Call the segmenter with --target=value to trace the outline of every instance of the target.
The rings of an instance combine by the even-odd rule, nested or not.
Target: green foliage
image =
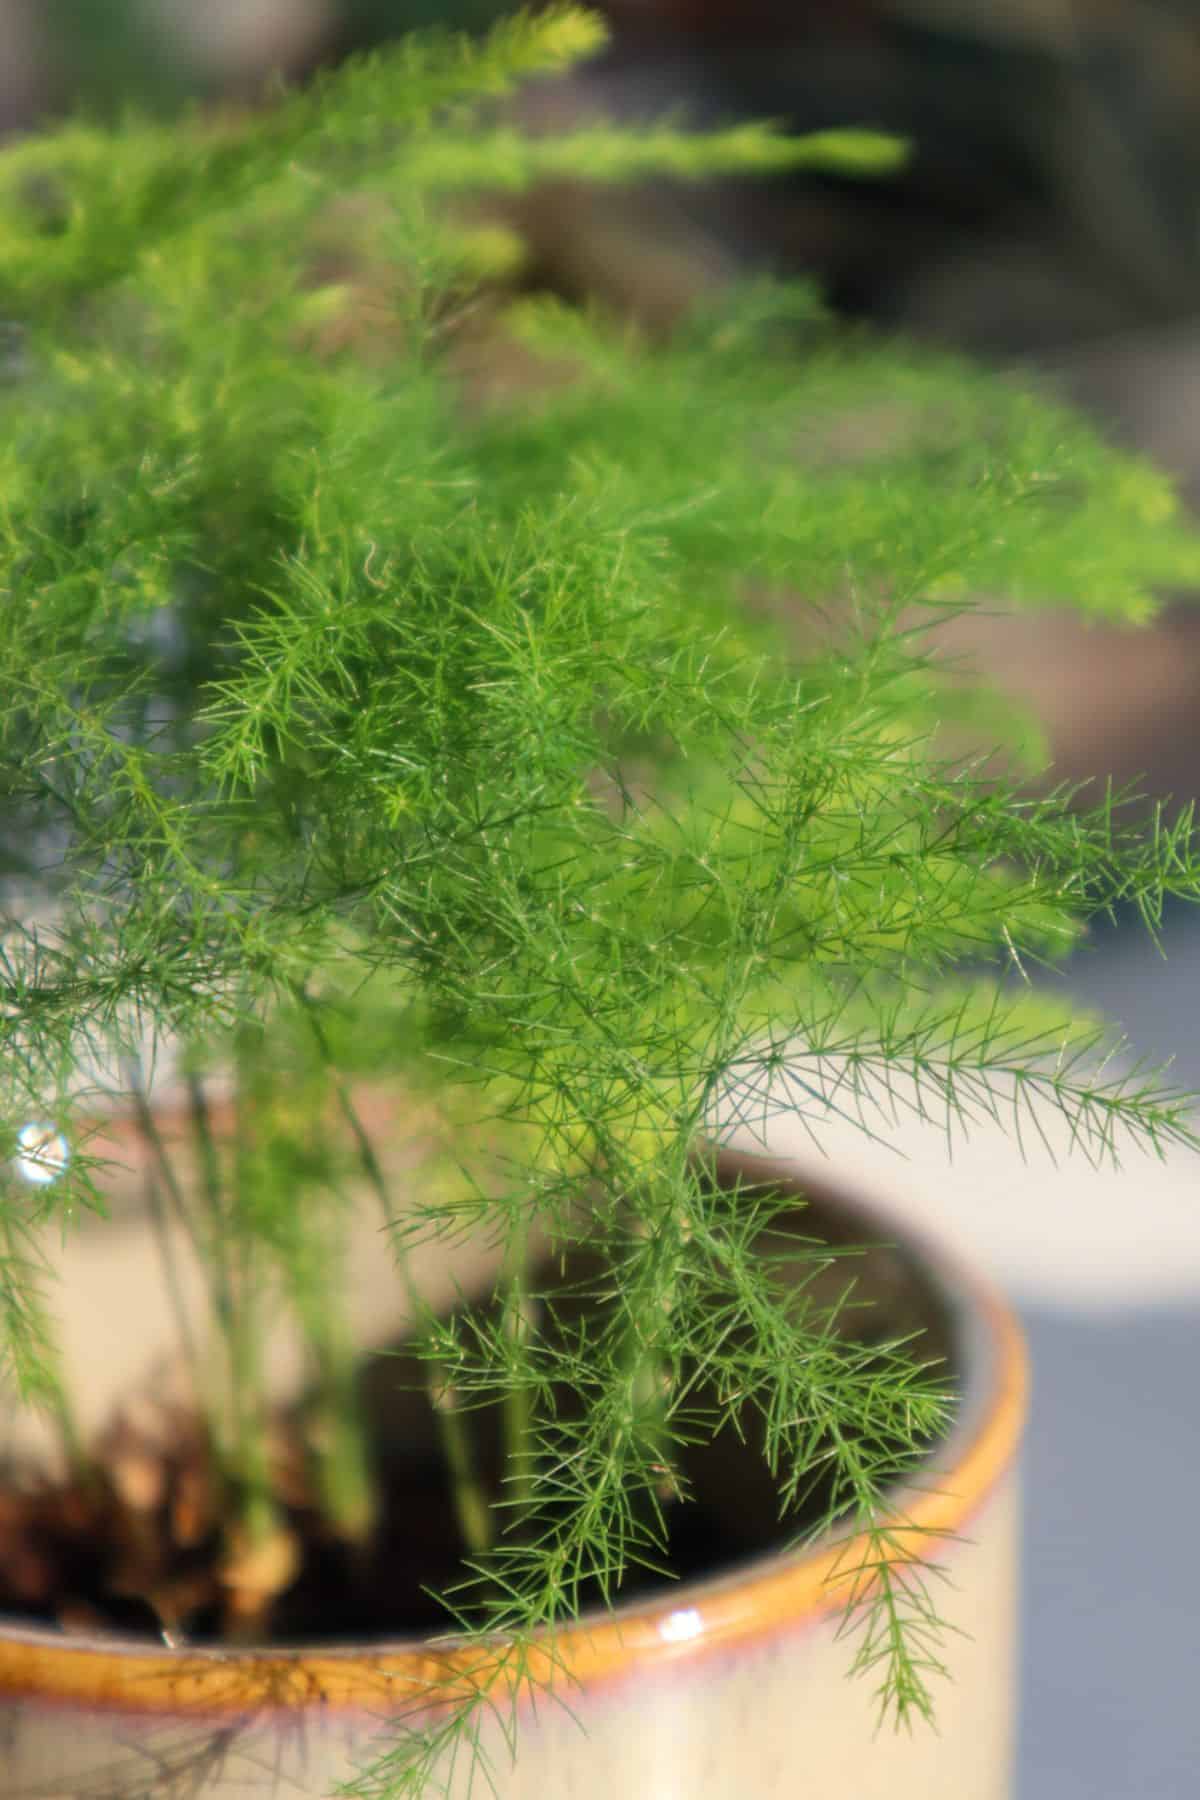
[[[1064,951],[1097,912],[1132,900],[1153,927],[1166,896],[1200,892],[1189,821],[1138,829],[1116,804],[1030,796],[939,748],[940,680],[920,625],[969,592],[1072,602],[1101,617],[1145,619],[1158,586],[1200,577],[1200,549],[1163,480],[1056,407],[958,363],[836,335],[807,294],[751,289],[652,348],[607,320],[488,288],[511,248],[447,210],[448,189],[522,186],[552,173],[624,180],[651,167],[684,176],[814,160],[879,169],[889,154],[867,133],[788,142],[758,129],[700,137],[598,130],[526,143],[479,107],[595,44],[592,20],[563,11],[502,26],[481,50],[435,35],[356,63],[244,121],[66,127],[0,158],[0,309],[24,330],[23,356],[0,400],[0,860],[12,893],[0,934],[1,1152],[31,1116],[73,1128],[79,1089],[154,1038],[182,1040],[189,1068],[235,1068],[259,1138],[196,1221],[238,1388],[253,1368],[262,1307],[291,1306],[335,1397],[348,1393],[339,1254],[351,1167],[378,1186],[398,1247],[482,1224],[519,1268],[530,1232],[603,1251],[616,1274],[587,1331],[551,1332],[552,1296],[516,1287],[496,1320],[431,1321],[421,1343],[439,1394],[503,1402],[525,1430],[512,1530],[477,1550],[462,1622],[526,1640],[662,1553],[662,1471],[689,1435],[720,1422],[761,1431],[785,1513],[819,1463],[835,1471],[826,1522],[855,1521],[879,1553],[859,1655],[897,1715],[928,1710],[934,1613],[886,1518],[886,1487],[946,1418],[948,1402],[900,1344],[859,1357],[839,1335],[837,1315],[753,1248],[778,1220],[769,1199],[711,1191],[690,1157],[717,1119],[799,1108],[819,1143],[823,1117],[848,1110],[868,1127],[888,1087],[954,1121],[1006,1106],[1026,1130],[1058,1108],[1090,1154],[1191,1140],[1184,1101],[1152,1078],[1105,1075],[1093,1026],[978,978]],[[313,1123],[365,1069],[432,1092],[460,1135],[459,1164],[396,1213],[361,1132],[340,1162]],[[463,343],[482,314],[498,354],[515,345],[552,374],[516,413],[466,403]],[[472,1709],[455,1724],[403,1739],[360,1792],[424,1794]],[[58,1183],[2,1190],[9,1244],[96,1194],[83,1154]],[[42,1323],[15,1253],[3,1266],[2,1350],[28,1386]],[[810,653],[791,663],[746,596],[785,588],[812,625]],[[251,1481],[255,1425],[229,1419],[230,1461]],[[350,1511],[366,1506],[347,1446],[335,1458]]]

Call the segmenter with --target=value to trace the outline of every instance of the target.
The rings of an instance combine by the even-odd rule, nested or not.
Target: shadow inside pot
[[[497,1595],[485,1574],[469,1574],[430,1385],[430,1367],[405,1336],[364,1356],[358,1390],[379,1502],[375,1527],[367,1541],[352,1544],[328,1526],[306,1467],[313,1398],[305,1394],[281,1411],[278,1437],[285,1450],[277,1494],[290,1534],[304,1547],[297,1574],[273,1599],[267,1641],[281,1645],[382,1642],[443,1632]],[[678,1365],[663,1379],[662,1401],[681,1389],[658,1482],[644,1480],[629,1502],[635,1538],[621,1581],[608,1584],[601,1564],[572,1595],[582,1611],[618,1596],[622,1605],[646,1599],[676,1583],[722,1576],[764,1555],[809,1542],[837,1517],[854,1522],[820,1438],[786,1508],[779,1501],[791,1471],[771,1467],[769,1429],[760,1410],[731,1406],[731,1396],[697,1366]],[[865,1380],[901,1347],[922,1372],[918,1383],[952,1401],[965,1363],[956,1308],[937,1271],[913,1245],[891,1243],[871,1213],[824,1193],[799,1203],[793,1183],[759,1179],[741,1186],[741,1166],[734,1160],[721,1165],[716,1179],[750,1203],[771,1199],[770,1224],[754,1242],[795,1325],[810,1336],[814,1355],[851,1355]],[[95,1524],[66,1495],[49,1499],[32,1515],[29,1552],[61,1563],[68,1602],[53,1584],[44,1603],[33,1607],[4,1577],[19,1562],[0,1554],[0,1609],[16,1618],[158,1636],[163,1623],[129,1575],[131,1521],[105,1513],[100,1548],[85,1537]],[[538,1264],[528,1284],[544,1346],[562,1356],[582,1339],[612,1343],[627,1326],[620,1267],[590,1251]],[[555,1531],[553,1506],[517,1509],[502,1404],[486,1391],[456,1401],[470,1441],[474,1473],[489,1501],[496,1535],[507,1543],[532,1543]],[[172,1625],[191,1644],[218,1644],[223,1630],[218,1585],[204,1578],[223,1553],[220,1519],[197,1542],[157,1549],[156,1592],[194,1591],[197,1600]],[[585,1414],[586,1397],[559,1384],[543,1396],[542,1469]],[[494,1290],[460,1306],[453,1320],[464,1337],[477,1328],[484,1342],[498,1328],[502,1303]],[[893,1458],[896,1479],[920,1474],[913,1453],[873,1438],[872,1458]],[[170,1537],[170,1496],[135,1525]]]

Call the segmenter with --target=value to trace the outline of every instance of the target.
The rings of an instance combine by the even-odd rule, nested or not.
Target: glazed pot
[[[10,1800],[145,1800],[187,1795],[215,1800],[323,1800],[415,1725],[431,1725],[466,1688],[489,1694],[478,1718],[498,1800],[791,1800],[800,1795],[870,1800],[1002,1800],[1009,1794],[1019,1449],[1025,1396],[1024,1350],[1013,1317],[986,1285],[905,1236],[894,1220],[851,1203],[843,1212],[846,1239],[888,1243],[895,1281],[920,1299],[949,1349],[961,1396],[954,1426],[915,1480],[892,1493],[896,1520],[932,1534],[939,1611],[956,1631],[946,1645],[953,1680],[936,1682],[937,1729],[880,1730],[872,1680],[847,1677],[854,1647],[840,1631],[846,1571],[862,1560],[863,1545],[827,1540],[805,1551],[766,1553],[713,1576],[580,1621],[514,1665],[503,1644],[465,1649],[447,1639],[315,1648],[173,1648],[144,1640],[74,1637],[13,1622],[0,1625],[0,1793]],[[801,1193],[794,1168],[729,1155],[719,1160],[718,1179],[752,1176]],[[447,1790],[453,1800],[489,1790],[463,1759]]]

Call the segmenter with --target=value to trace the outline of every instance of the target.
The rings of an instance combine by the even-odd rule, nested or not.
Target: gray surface
[[[1197,1378],[1200,1373],[1200,1316],[1173,1310],[1087,1320],[1041,1312],[1026,1318],[1033,1357],[1035,1389],[1027,1462],[1022,1720],[1017,1800],[1182,1800],[1200,1794],[1200,1516],[1200,1431],[1197,1426]]]
[[[1200,1791],[1200,1308],[1145,1309],[1089,1319],[1040,1309],[1026,1314],[1034,1365],[1034,1396],[1027,1462],[1022,1720],[1016,1800],[1192,1800]],[[1176,1054],[1180,1082],[1200,1085],[1200,929],[1189,919],[1173,921],[1167,933],[1168,963],[1136,933],[1121,931],[1074,967],[1070,987],[1118,1016],[1146,1054]],[[1149,1229],[1131,1194],[1130,1230]]]

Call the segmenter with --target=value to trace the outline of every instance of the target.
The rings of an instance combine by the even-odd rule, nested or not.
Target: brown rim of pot
[[[866,1538],[856,1537],[789,1552],[767,1552],[723,1573],[605,1612],[593,1612],[525,1645],[429,1638],[358,1646],[174,1647],[114,1636],[65,1636],[49,1627],[0,1622],[0,1696],[103,1712],[218,1721],[314,1709],[321,1712],[419,1715],[484,1689],[497,1700],[553,1688],[568,1695],[683,1661],[705,1658],[810,1626],[844,1608],[849,1574],[869,1552]],[[856,1241],[898,1242],[920,1266],[933,1294],[946,1310],[961,1386],[955,1422],[935,1454],[936,1472],[896,1488],[894,1517],[904,1532],[929,1534],[933,1542],[969,1536],[972,1521],[1014,1465],[1026,1413],[1027,1369],[1023,1339],[1012,1312],[989,1285],[894,1220],[787,1162],[723,1149],[709,1160],[722,1182],[765,1183],[837,1207],[852,1222]]]

